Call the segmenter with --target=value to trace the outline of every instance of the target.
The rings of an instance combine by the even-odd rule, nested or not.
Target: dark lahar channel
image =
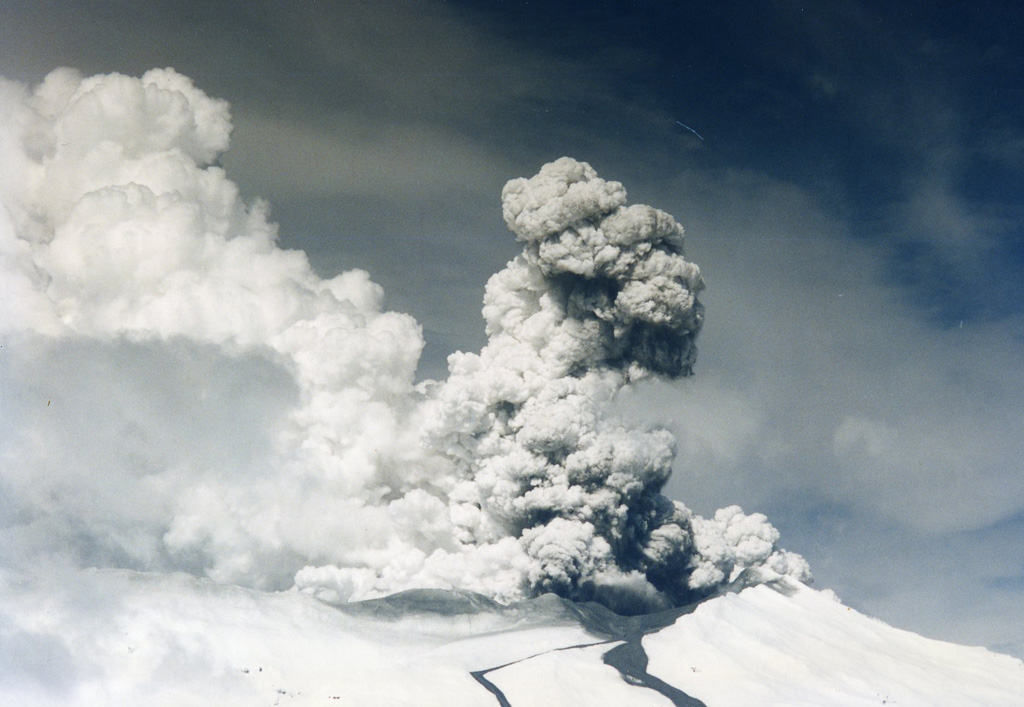
[[[503,606],[484,597],[467,592],[439,590],[412,590],[381,599],[348,605],[345,610],[354,613],[369,613],[380,619],[395,619],[413,614],[423,614],[449,618],[484,613],[499,616],[519,626],[573,624],[579,625],[595,637],[595,641],[545,651],[511,662],[471,672],[471,676],[485,689],[492,694],[500,707],[526,707],[511,703],[500,688],[488,678],[488,674],[548,653],[572,650],[598,645],[615,644],[603,657],[604,663],[616,669],[624,681],[633,686],[652,690],[664,696],[678,707],[707,707],[704,703],[647,672],[648,658],[642,646],[643,637],[674,624],[679,617],[693,611],[695,604],[637,616],[618,615],[600,604],[573,602],[550,594],[509,606]]]
[[[477,682],[494,695],[501,707],[516,707],[507,698],[499,687],[486,678],[486,674],[550,653],[572,650],[611,643],[614,641],[599,641],[599,642],[580,644],[558,648],[529,656],[519,660],[476,671],[471,671],[470,674]]]
[[[506,606],[481,595],[459,590],[416,589],[378,599],[341,605],[338,609],[346,613],[371,617],[384,621],[396,621],[413,615],[441,622],[449,629],[463,623],[469,635],[478,620],[487,616],[496,621],[492,629],[538,626],[577,625],[595,637],[594,641],[540,652],[518,660],[470,672],[475,681],[493,695],[499,707],[528,707],[511,703],[501,689],[487,677],[490,673],[549,653],[579,649],[599,645],[615,645],[602,656],[604,663],[616,669],[625,682],[640,689],[646,688],[663,695],[678,707],[707,707],[704,703],[647,672],[648,658],[642,646],[643,637],[672,625],[681,616],[691,613],[698,606],[694,604],[642,615],[623,616],[596,602],[574,602],[551,594]]]
[[[647,669],[648,659],[641,643],[644,634],[638,634],[608,651],[603,657],[603,662],[617,670],[624,681],[635,687],[650,689],[663,695],[678,707],[707,707],[703,702],[686,694],[681,690],[648,673]],[[501,689],[487,678],[487,674],[515,664],[546,654],[542,653],[521,660],[470,673],[475,680],[493,695],[501,707],[519,707],[510,702]],[[563,647],[550,652],[565,651],[618,642],[614,640]]]
[[[590,621],[582,621],[585,628],[600,635],[614,635],[614,642],[624,641],[604,654],[603,662],[617,670],[622,678],[630,685],[650,689],[666,697],[677,707],[706,707],[705,703],[687,694],[681,690],[648,673],[648,658],[642,644],[643,637],[672,625],[679,617],[690,613],[696,608],[697,603],[649,614],[634,616],[620,616],[599,605],[587,605],[588,612],[593,609],[593,615]]]
[[[677,707],[706,707],[705,703],[688,695],[681,690],[648,673],[647,670],[648,658],[642,646],[641,635],[632,638],[610,650],[603,656],[603,663],[615,668],[629,684],[653,690],[665,696]]]

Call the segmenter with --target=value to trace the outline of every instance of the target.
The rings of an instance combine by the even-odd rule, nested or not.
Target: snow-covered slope
[[[650,657],[649,672],[715,707],[745,706],[894,705],[901,707],[961,707],[987,705],[1011,706],[1024,704],[1024,662],[985,650],[933,640],[895,628],[844,606],[831,592],[818,592],[791,582],[778,591],[763,585],[707,602],[666,629],[643,638],[643,645]]]
[[[336,609],[296,592],[270,594],[219,585],[182,575],[150,575],[119,571],[85,571],[55,581],[6,577],[0,595],[0,705],[39,705],[477,705],[705,705],[715,707],[734,705],[989,705],[996,707],[1024,706],[1024,662],[978,649],[938,642],[889,627],[845,607],[830,594],[789,582],[776,589],[763,586],[710,600],[693,609],[627,619],[592,605],[573,604],[551,596],[507,608],[470,594],[423,590]]]

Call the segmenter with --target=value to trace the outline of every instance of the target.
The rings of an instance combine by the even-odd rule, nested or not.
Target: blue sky
[[[284,247],[304,249],[323,277],[359,266],[385,288],[388,307],[415,315],[427,337],[420,377],[442,377],[449,352],[479,349],[485,340],[479,309],[485,280],[519,250],[501,220],[499,194],[506,179],[534,174],[542,163],[569,154],[625,185],[632,200],[670,211],[687,229],[688,254],[705,272],[707,317],[694,379],[643,388],[623,404],[632,414],[664,423],[678,435],[680,454],[668,492],[703,514],[733,502],[766,514],[783,533],[783,545],[808,557],[819,586],[834,588],[846,602],[909,630],[1024,654],[1024,300],[1024,110],[1024,10],[1011,3],[697,3],[357,2],[353,3],[15,2],[0,8],[0,75],[34,84],[56,66],[137,75],[151,67],[172,66],[233,107],[233,147],[222,162],[247,197],[267,199]]]

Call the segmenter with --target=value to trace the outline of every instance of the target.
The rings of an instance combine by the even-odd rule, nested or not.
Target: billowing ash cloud
[[[359,599],[417,586],[463,588],[508,601],[548,591],[633,611],[688,601],[731,585],[808,575],[804,560],[776,548],[777,533],[763,517],[728,508],[705,520],[660,494],[675,452],[668,432],[630,428],[609,412],[616,393],[640,378],[689,376],[702,319],[699,270],[683,258],[682,230],[670,215],[647,206],[627,206],[623,186],[600,179],[589,165],[565,158],[545,166],[535,178],[510,181],[503,193],[503,215],[525,250],[488,283],[484,306],[489,342],[479,354],[454,354],[448,381],[412,384],[423,338],[411,317],[382,310],[382,291],[360,270],[319,279],[302,253],[281,249],[262,203],[246,205],[217,162],[231,135],[228,107],[171,70],[85,78],[59,69],[33,90],[11,83],[0,84],[0,276],[3,408],[0,559],[26,572],[42,563],[184,571],[265,589],[296,585],[328,600]]]
[[[460,353],[450,357],[450,377],[432,401],[429,432],[434,446],[454,462],[454,477],[447,494],[456,537],[469,548],[496,547],[514,537],[513,566],[522,568],[516,585],[488,589],[515,595],[550,591],[575,599],[595,599],[622,609],[687,602],[747,573],[744,582],[805,569],[801,561],[775,550],[776,533],[763,518],[727,508],[712,520],[701,519],[659,493],[670,473],[674,452],[673,438],[665,431],[627,428],[608,414],[612,399],[626,384],[652,375],[689,376],[696,354],[694,341],[704,319],[697,295],[703,285],[698,268],[683,257],[683,230],[669,214],[644,205],[627,206],[623,185],[600,179],[589,165],[564,157],[543,167],[536,177],[509,181],[502,194],[504,220],[524,245],[524,252],[489,280],[483,305],[489,341],[479,355]]]

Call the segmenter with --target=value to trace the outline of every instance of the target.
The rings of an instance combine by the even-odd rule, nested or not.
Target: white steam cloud
[[[0,83],[0,419],[0,561],[12,571],[30,572],[41,564],[187,571],[220,581],[272,589],[296,586],[331,601],[361,599],[412,587],[458,587],[509,601],[548,591],[634,611],[690,601],[730,586],[809,574],[802,558],[777,549],[777,533],[764,517],[729,507],[704,520],[661,494],[675,452],[668,432],[630,428],[610,412],[616,393],[642,377],[689,375],[702,320],[700,271],[683,257],[682,230],[670,215],[647,206],[627,206],[623,185],[600,179],[589,165],[565,158],[545,166],[535,178],[510,181],[503,193],[503,216],[525,248],[487,287],[484,310],[489,341],[479,354],[454,353],[447,382],[413,383],[423,337],[411,317],[382,310],[382,291],[360,270],[325,280],[315,275],[303,253],[280,249],[264,204],[245,204],[217,161],[230,142],[229,108],[169,68],[134,78],[114,74],[87,78],[61,68],[33,90],[11,82]]]

